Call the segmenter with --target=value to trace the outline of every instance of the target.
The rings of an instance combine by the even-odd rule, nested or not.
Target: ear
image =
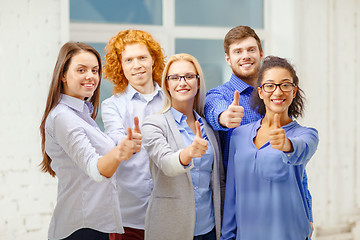
[[[67,81],[65,73],[62,78],[62,82],[66,83]]]
[[[297,86],[295,86],[293,90],[293,98],[297,97],[296,96],[297,90]]]
[[[230,56],[226,53],[225,54],[225,59],[228,65],[231,66]]]
[[[262,60],[264,55],[263,51],[261,51],[260,54],[260,60]]]
[[[258,87],[257,91],[258,89],[258,94],[260,99],[263,99],[262,92],[262,88]]]

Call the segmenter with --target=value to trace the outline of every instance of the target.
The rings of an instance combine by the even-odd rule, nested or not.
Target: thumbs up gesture
[[[280,150],[280,151],[289,152],[292,150],[292,145],[290,140],[286,137],[285,130],[281,128],[280,119],[280,115],[276,113],[275,115],[274,113],[274,121],[273,126],[269,133],[269,138],[272,148]]]
[[[240,95],[240,93],[236,90],[234,93],[234,98],[233,102],[229,105],[228,109],[221,113],[219,117],[219,123],[224,127],[230,128],[234,128],[240,126],[242,119],[244,116],[244,109],[243,107],[239,105]]]
[[[114,151],[115,157],[117,159],[120,161],[124,161],[129,159],[136,151],[137,147],[135,142],[133,140],[132,132],[131,128],[127,128],[127,137],[122,139],[121,142],[111,151]]]
[[[136,152],[139,152],[141,149],[142,140],[142,136],[139,125],[139,120],[137,116],[135,116],[134,119],[134,129],[132,131],[132,140],[135,142],[136,146]]]
[[[194,141],[187,147],[183,150],[181,151],[179,156],[181,164],[185,166],[189,164],[192,158],[195,158],[200,157],[205,154],[208,148],[208,146],[207,148],[208,143],[204,138],[203,140],[202,136],[200,128],[200,123],[197,121],[195,121],[195,125],[196,131]]]

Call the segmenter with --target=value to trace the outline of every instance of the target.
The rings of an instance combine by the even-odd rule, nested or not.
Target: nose
[[[180,76],[179,83],[181,85],[186,85],[187,83],[185,77],[186,76]]]
[[[283,91],[281,90],[279,85],[276,85],[276,87],[273,93],[273,94],[278,95],[282,95],[283,93]]]
[[[135,68],[139,68],[140,66],[139,60],[138,59],[134,59],[133,62],[134,63],[133,66]]]

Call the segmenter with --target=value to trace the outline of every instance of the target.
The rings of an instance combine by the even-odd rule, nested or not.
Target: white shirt
[[[46,120],[45,129],[45,148],[46,152],[52,160],[51,165],[57,176],[58,180],[58,188],[57,203],[51,221],[48,234],[48,239],[62,239],[70,235],[77,230],[83,228],[90,228],[107,233],[121,233],[123,232],[119,197],[118,199],[116,180],[115,176],[108,178],[101,175],[97,168],[97,163],[98,159],[110,151],[115,145],[113,141],[99,129],[95,122],[91,117],[93,106],[88,102],[66,95],[61,95],[61,99],[59,103],[50,113]]]
[[[117,179],[119,186],[119,192],[120,198],[122,219],[125,227],[144,229],[146,211],[153,186],[149,166],[149,161],[147,153],[142,145],[140,152],[136,153],[127,161],[122,161],[117,170]],[[141,126],[145,117],[156,112],[160,111],[164,104],[164,95],[160,87],[155,82],[155,91],[151,94],[143,95],[138,92],[129,84],[124,92],[115,95],[103,101],[102,106],[102,118],[104,123],[105,131],[117,144],[126,136],[126,127],[134,128],[134,118],[136,115],[139,119],[139,125]]]

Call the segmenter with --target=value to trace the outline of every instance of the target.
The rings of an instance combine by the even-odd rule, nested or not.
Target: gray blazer
[[[151,115],[146,118],[141,128],[143,139],[143,145],[148,152],[150,163],[150,170],[154,183],[154,187],[149,202],[146,214],[145,225],[145,240],[192,240],[194,236],[195,220],[195,199],[190,171],[193,166],[186,168],[180,164],[179,157],[180,151],[185,148],[182,137],[170,110],[164,113]],[[211,183],[211,187],[213,192],[213,199],[217,240],[220,236],[224,193],[225,189],[225,178],[218,138],[212,129],[206,122],[204,118],[202,118],[207,136],[214,150],[214,159]]]

